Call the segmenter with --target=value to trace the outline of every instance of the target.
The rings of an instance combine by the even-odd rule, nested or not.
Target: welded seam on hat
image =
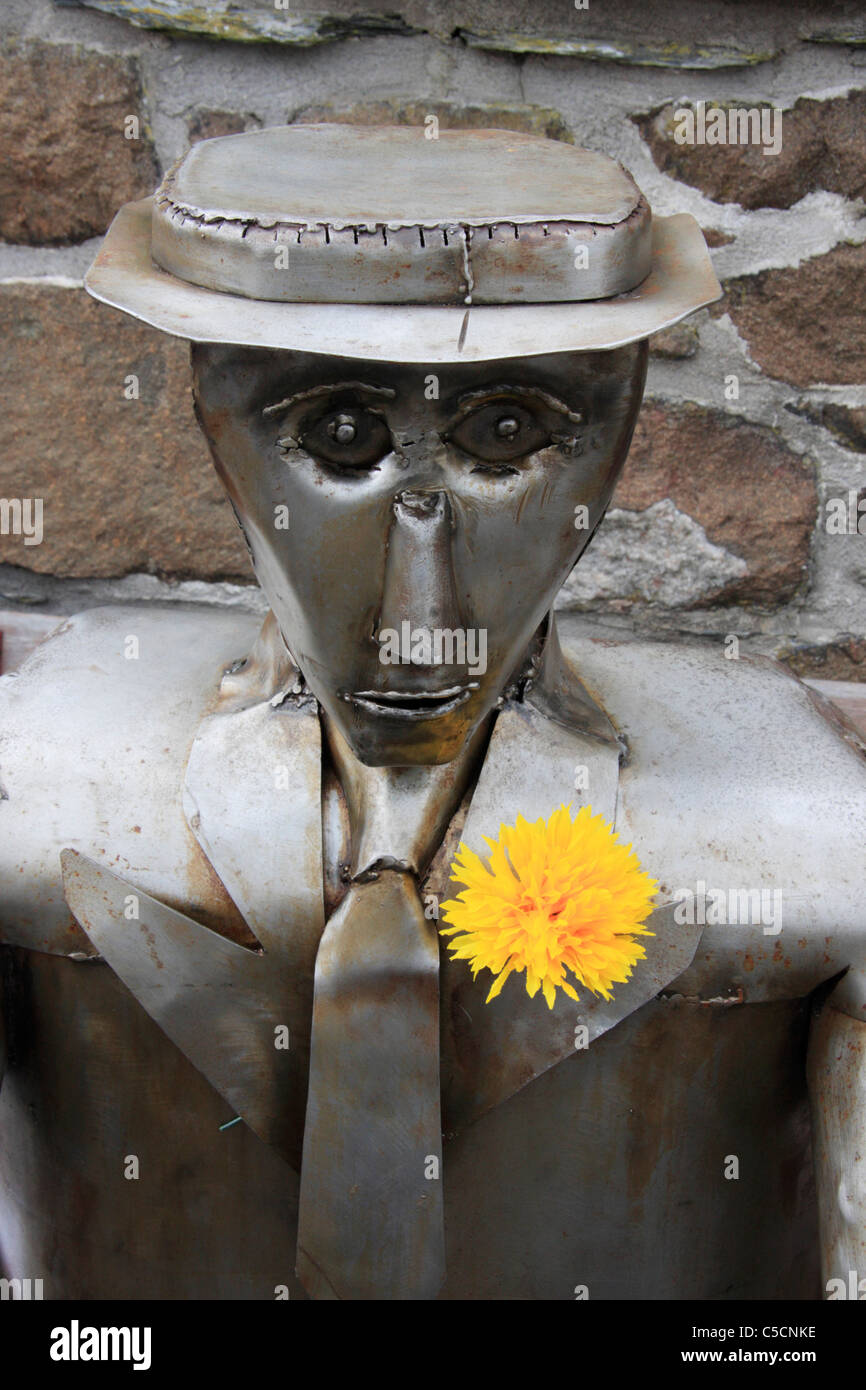
[[[154,201],[160,215],[175,222],[191,222],[203,227],[240,226],[278,232],[287,231],[297,233],[298,237],[305,231],[348,232],[373,234],[390,231],[412,230],[423,231],[458,231],[465,226],[478,230],[487,229],[490,234],[503,227],[542,228],[546,236],[549,225],[554,224],[568,235],[574,230],[590,228],[614,233],[626,228],[628,223],[646,215],[650,211],[643,195],[627,216],[615,222],[598,219],[567,217],[555,214],[510,214],[506,217],[468,217],[461,214],[451,218],[415,220],[381,219],[371,223],[358,219],[346,221],[336,218],[321,219],[262,220],[257,217],[206,211],[157,193]]]

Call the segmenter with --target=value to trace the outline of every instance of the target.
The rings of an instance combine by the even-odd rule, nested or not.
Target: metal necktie
[[[441,1161],[439,1030],[439,953],[435,922],[426,920],[414,876],[402,870],[386,869],[364,881],[354,883],[325,928],[316,960],[310,1070],[299,1206],[298,1276],[314,1298],[406,1300],[435,1298],[443,1284],[445,1269]]]

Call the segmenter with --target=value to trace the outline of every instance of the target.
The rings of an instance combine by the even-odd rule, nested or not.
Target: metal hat
[[[432,364],[616,347],[657,332],[721,295],[700,228],[689,214],[655,219],[628,171],[605,155],[541,138],[501,131],[446,131],[429,140],[424,129],[311,125],[275,128],[201,142],[176,163],[152,198],[126,205],[116,217],[84,282],[93,297],[174,335],[200,341],[290,349],[361,358]]]

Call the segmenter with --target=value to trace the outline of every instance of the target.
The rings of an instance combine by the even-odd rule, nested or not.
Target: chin
[[[345,717],[344,709],[336,713],[335,721],[357,760],[370,767],[443,765],[458,757],[483,716],[469,717],[465,712],[461,717],[447,716],[433,717],[408,723],[387,715]]]

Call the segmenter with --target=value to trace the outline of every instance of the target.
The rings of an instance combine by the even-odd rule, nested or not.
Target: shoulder
[[[190,605],[131,604],[89,609],[66,619],[37,646],[18,671],[0,679],[4,706],[13,707],[17,698],[46,701],[52,699],[52,689],[71,678],[77,686],[116,702],[139,698],[143,704],[157,697],[169,708],[173,702],[165,677],[182,679],[184,689],[212,688],[214,673],[219,681],[229,652],[244,658],[262,623],[255,615]]]
[[[838,809],[842,797],[851,816],[866,815],[866,742],[845,725],[831,705],[775,661],[760,657],[725,658],[725,643],[691,643],[633,638],[581,622],[560,619],[560,641],[569,662],[627,742],[626,770],[647,783],[711,814],[715,823],[743,818],[739,825],[753,825],[780,806],[837,807],[831,829],[839,831]]]
[[[628,748],[620,778],[617,827],[671,895],[702,897],[707,926],[699,953],[711,964],[712,988],[722,987],[732,970],[754,997],[769,997],[767,980],[774,975],[785,992],[811,986],[866,957],[866,914],[862,902],[863,846],[866,842],[866,755],[857,734],[839,724],[832,707],[777,663],[765,658],[726,659],[724,644],[636,640],[578,621],[560,620],[562,646],[568,660],[624,737]],[[758,921],[729,920],[764,901]]]
[[[261,621],[252,615],[173,606],[127,606],[90,610],[66,621],[34,651],[18,672],[0,679],[0,940],[64,953],[82,947],[61,890],[59,853],[66,845],[105,855],[108,846],[118,873],[143,868],[154,884],[176,897],[185,874],[188,878],[196,855],[180,809],[183,771],[195,730],[215,697],[224,669],[248,653]]]

